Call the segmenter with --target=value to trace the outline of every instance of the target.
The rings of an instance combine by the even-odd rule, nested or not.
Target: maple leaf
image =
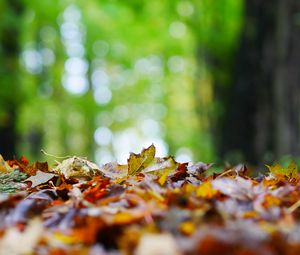
[[[164,184],[168,175],[176,169],[179,164],[171,156],[163,158],[155,158],[155,146],[152,144],[149,148],[143,149],[141,153],[137,154],[131,153],[128,162],[128,175],[135,175],[139,173],[149,173],[154,174],[160,177],[159,183],[162,185]]]
[[[130,156],[128,160],[128,173],[129,175],[133,175],[137,174],[150,165],[150,164],[154,159],[156,150],[154,145],[153,144],[147,148],[143,149],[141,153],[140,154],[130,153]]]

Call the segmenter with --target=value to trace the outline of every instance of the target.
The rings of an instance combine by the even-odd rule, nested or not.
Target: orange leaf
[[[274,206],[279,206],[281,204],[281,200],[278,198],[274,196],[267,194],[266,196],[265,194],[263,205],[268,208]]]

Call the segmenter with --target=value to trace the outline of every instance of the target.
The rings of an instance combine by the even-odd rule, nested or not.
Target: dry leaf
[[[117,163],[108,163],[101,167],[101,171],[104,175],[105,176],[112,179],[118,178],[122,178],[127,176],[128,174],[128,169],[127,165],[121,165]]]
[[[140,154],[130,153],[130,156],[128,160],[128,174],[131,175],[137,174],[150,165],[150,164],[154,159],[156,150],[153,144],[147,148],[143,149],[141,153]]]
[[[210,199],[214,197],[214,196],[218,194],[218,191],[214,189],[210,181],[206,181],[199,186],[196,191],[196,195],[199,197]]]
[[[14,168],[9,166],[9,165],[3,158],[1,154],[0,155],[0,172],[4,173],[8,173],[13,171],[14,169]]]
[[[84,177],[90,177],[90,178],[95,176],[101,174],[101,170],[100,169],[96,164],[89,161],[83,158],[82,158],[74,156],[72,157],[67,159],[63,161],[50,171],[57,174],[62,175],[66,178],[75,177],[79,177],[77,178]]]
[[[35,187],[39,185],[47,182],[52,179],[55,175],[55,174],[43,172],[38,170],[36,173],[36,175],[34,175],[24,180],[26,183],[26,181],[30,181],[32,183],[31,187]]]

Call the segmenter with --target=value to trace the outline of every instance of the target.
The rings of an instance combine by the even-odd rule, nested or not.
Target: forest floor
[[[47,162],[36,162],[31,165],[24,156],[19,160],[5,160],[0,156],[0,254],[106,254],[169,255],[180,254],[267,255],[300,254],[300,178],[297,167],[292,160],[288,168],[280,165],[268,166],[269,172],[252,177],[245,166],[228,167],[216,174],[207,174],[212,164],[199,163],[177,163],[173,157],[159,158],[155,157],[155,147],[152,145],[138,154],[131,153],[126,164],[109,163],[102,166],[98,166],[84,158],[74,156],[57,163],[55,167],[49,167]]]

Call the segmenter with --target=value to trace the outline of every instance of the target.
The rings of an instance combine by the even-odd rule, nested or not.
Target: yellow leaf
[[[279,164],[278,163],[273,166],[266,165],[270,172],[275,175],[277,176],[280,175],[290,178],[296,178],[298,173],[298,168],[294,161],[292,160],[291,160],[288,167],[286,168],[285,168]]]
[[[3,159],[2,155],[0,153],[0,172],[3,173],[9,173],[13,171],[15,169],[11,167],[10,167],[7,162]]]
[[[258,216],[257,212],[252,210],[253,211],[247,211],[243,214],[243,218],[254,218]]]
[[[113,219],[114,224],[123,224],[130,223],[134,220],[134,216],[132,214],[125,212],[121,212],[117,213],[114,217],[114,221]]]
[[[291,160],[287,169],[287,171],[291,178],[296,178],[298,173],[298,168],[294,161],[292,160]]]
[[[183,187],[182,189],[185,193],[190,194],[194,192],[196,188],[195,186],[190,183],[186,183]]]
[[[210,181],[205,181],[207,182],[202,183],[202,185],[197,188],[196,193],[196,194],[198,197],[207,198],[209,199],[215,196],[218,192],[217,190],[213,189],[213,187]]]
[[[165,172],[158,180],[159,183],[162,187],[164,185],[169,174],[169,172]]]
[[[68,235],[58,232],[56,232],[53,234],[53,238],[65,244],[73,244],[77,242],[78,241],[75,237]]]
[[[271,173],[276,175],[282,173],[282,169],[281,165],[277,163],[278,164],[276,164],[272,166],[266,165],[268,169]]]
[[[195,231],[196,228],[194,224],[192,223],[194,222],[188,221],[181,223],[180,227],[179,227],[181,232],[186,235],[192,235]]]
[[[131,175],[137,174],[140,172],[150,164],[153,160],[154,159],[156,150],[154,145],[152,144],[151,146],[145,149],[144,148],[140,154],[131,153],[129,158],[128,161],[128,174]]]
[[[149,173],[154,174],[158,176],[161,176],[165,174],[167,176],[173,172],[177,169],[178,164],[174,159],[173,157],[169,156],[170,157],[160,158],[155,158],[149,166],[142,171],[145,173]]]
[[[160,194],[150,189],[149,188],[148,192],[150,195],[154,197],[161,202],[165,201],[165,198]]]

